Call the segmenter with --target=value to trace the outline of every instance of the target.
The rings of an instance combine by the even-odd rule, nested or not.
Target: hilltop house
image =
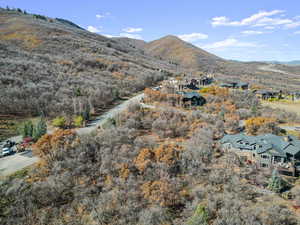
[[[181,100],[183,105],[186,106],[201,106],[205,104],[206,103],[206,99],[198,93],[196,92],[179,92],[177,93],[181,95]]]
[[[240,155],[243,159],[250,163],[255,163],[261,167],[266,168],[274,167],[289,168],[293,168],[293,163],[300,159],[300,140],[295,137],[291,136],[286,136],[284,137],[271,134],[267,134],[258,136],[248,136],[244,134],[240,133],[235,135],[226,135],[220,140],[224,150],[233,151]]]
[[[248,83],[238,82],[228,82],[220,84],[220,87],[230,88],[235,89],[240,89],[247,90],[249,88],[249,84]]]
[[[208,76],[205,76],[198,78],[184,79],[186,80],[180,83],[182,84],[179,84],[179,90],[182,90],[186,88],[193,90],[199,90],[201,86],[211,85],[209,84],[213,83],[213,79],[214,81],[213,77]]]

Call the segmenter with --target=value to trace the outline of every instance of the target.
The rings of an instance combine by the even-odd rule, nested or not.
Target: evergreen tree
[[[270,190],[274,192],[279,193],[283,190],[285,186],[285,182],[284,181],[279,175],[277,170],[275,169],[274,168],[272,175],[272,176],[269,181],[268,188]]]
[[[34,140],[36,141],[41,137],[47,133],[47,126],[45,121],[42,117],[38,122],[35,128],[34,127],[33,136]]]
[[[31,137],[33,136],[33,132],[34,128],[32,121],[29,120],[29,121],[24,122],[21,126],[19,130],[19,132],[22,136],[23,138],[27,137]]]

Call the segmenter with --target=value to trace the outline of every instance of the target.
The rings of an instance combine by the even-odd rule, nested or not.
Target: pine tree
[[[45,121],[42,117],[38,122],[36,126],[33,131],[33,137],[36,142],[40,137],[41,137],[47,133],[47,126]]]
[[[275,169],[274,168],[272,175],[272,176],[269,181],[268,188],[270,190],[274,192],[279,193],[282,191],[285,186],[285,182],[284,181],[279,175],[277,170]]]
[[[19,131],[23,138],[28,137],[32,137],[34,128],[32,121],[27,121],[23,123],[19,129]]]

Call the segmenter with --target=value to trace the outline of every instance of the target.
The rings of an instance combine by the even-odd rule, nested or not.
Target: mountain
[[[292,61],[266,61],[266,63],[279,64],[286,65],[295,66],[299,66],[300,64],[300,60],[294,60]]]
[[[150,56],[133,44],[143,45],[142,41],[125,39],[119,40],[110,39],[100,35],[88,32],[77,25],[67,20],[56,18],[51,18],[40,15],[28,14],[21,11],[0,9],[0,114],[37,115],[42,113],[54,116],[63,113],[70,115],[82,111],[85,106],[91,108],[100,110],[121,97],[129,95],[152,85],[174,71],[175,66],[169,63]]]
[[[182,40],[175,36],[170,35],[146,44],[145,48],[148,53],[159,58],[168,60],[173,63],[178,64],[182,66],[191,70],[206,71],[217,68],[219,64],[226,62],[222,58],[218,57]]]

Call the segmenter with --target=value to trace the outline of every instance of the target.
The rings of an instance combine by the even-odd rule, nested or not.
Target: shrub
[[[83,116],[79,115],[81,116],[77,116],[73,119],[75,120],[73,121],[75,126],[78,127],[82,127],[84,122],[84,120]]]
[[[66,121],[65,117],[61,116],[56,117],[52,122],[52,125],[55,127],[61,128],[65,128],[66,126]]]
[[[208,225],[208,217],[209,219],[207,211],[204,206],[200,205],[198,205],[196,210],[193,216],[188,220],[187,225]]]

